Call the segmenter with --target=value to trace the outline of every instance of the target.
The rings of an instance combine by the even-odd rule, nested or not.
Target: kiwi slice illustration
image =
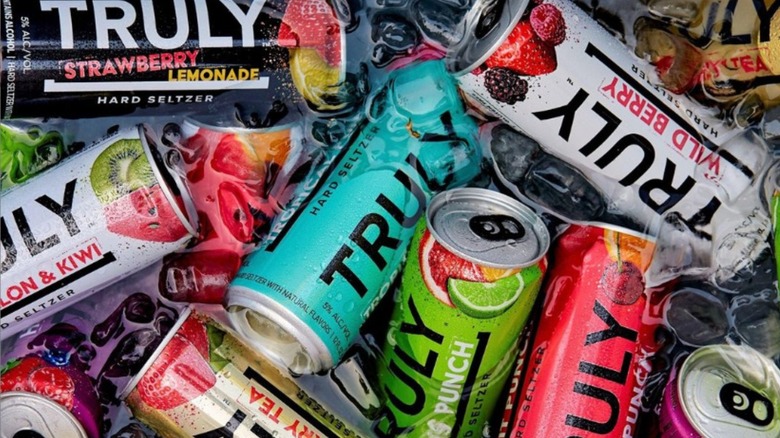
[[[93,163],[90,175],[90,183],[101,204],[108,204],[144,186],[151,186],[156,180],[140,140],[132,139],[123,139],[115,142],[100,154]]]

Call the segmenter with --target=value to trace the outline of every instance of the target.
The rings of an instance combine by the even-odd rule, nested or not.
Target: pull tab
[[[721,389],[719,393],[719,397],[722,404],[729,413],[754,425],[763,427],[768,425],[772,422],[774,415],[774,410],[773,405],[770,400],[753,390],[736,383],[727,383]]]
[[[489,241],[497,241],[518,240],[524,237],[526,233],[525,227],[515,218],[507,215],[481,215],[472,217],[469,222],[469,227],[473,233],[482,238]]]

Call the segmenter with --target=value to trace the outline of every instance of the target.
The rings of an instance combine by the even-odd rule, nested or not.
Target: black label
[[[127,114],[138,108],[159,108],[177,104],[175,111],[181,111],[183,106],[214,111],[238,103],[296,99],[297,95],[288,70],[289,50],[279,45],[278,35],[287,0],[256,0],[240,4],[215,0],[127,0],[111,2],[92,0],[8,0],[3,2],[4,26],[2,56],[2,118],[54,116],[70,118]]]

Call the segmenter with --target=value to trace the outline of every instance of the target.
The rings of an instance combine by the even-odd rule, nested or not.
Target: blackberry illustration
[[[516,73],[509,69],[505,68],[494,68],[488,70],[485,74],[485,80],[484,84],[490,95],[498,101],[506,103],[510,105],[524,100],[528,89],[528,82]]]

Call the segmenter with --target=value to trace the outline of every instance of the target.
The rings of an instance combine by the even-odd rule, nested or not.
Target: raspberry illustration
[[[510,105],[524,100],[528,89],[528,82],[519,75],[508,68],[496,68],[488,70],[485,74],[485,86],[491,96],[498,101],[506,103]]]
[[[530,15],[530,22],[533,29],[537,36],[543,41],[556,46],[560,44],[564,41],[566,33],[566,26],[560,10],[555,6],[551,4],[541,4],[533,8]]]
[[[553,45],[542,40],[535,32],[528,20],[524,20],[519,22],[509,35],[506,40],[486,61],[486,65],[490,68],[506,67],[521,75],[538,76],[550,73],[557,69],[557,59],[555,49]]]

